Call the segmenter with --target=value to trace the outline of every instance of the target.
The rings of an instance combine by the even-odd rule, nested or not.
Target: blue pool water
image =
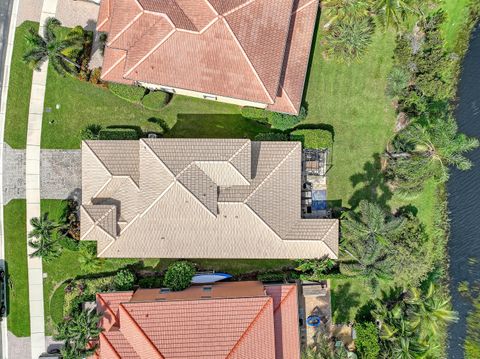
[[[327,208],[327,203],[326,198],[327,200],[326,194],[326,190],[316,190],[312,191],[312,210],[326,210]]]

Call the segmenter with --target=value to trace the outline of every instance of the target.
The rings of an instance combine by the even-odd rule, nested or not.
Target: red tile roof
[[[97,295],[97,309],[106,316],[115,311],[115,326],[108,326],[109,321],[101,320],[105,330],[100,336],[97,358],[148,358],[171,359],[189,358],[204,359],[221,359],[225,358],[238,359],[298,359],[300,355],[298,325],[297,291],[295,285],[265,286],[265,294],[260,296],[185,300],[143,301],[134,302],[125,293],[103,293]],[[125,302],[119,303],[120,298],[125,298]]]
[[[300,107],[318,5],[318,0],[151,0],[101,0],[97,29],[109,33],[103,68],[102,78],[107,81],[126,83],[137,81],[261,103],[275,110],[297,114]]]

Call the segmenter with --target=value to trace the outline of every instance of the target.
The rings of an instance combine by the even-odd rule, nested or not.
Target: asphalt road
[[[13,0],[0,0],[0,85],[3,84],[6,51],[10,21],[12,9]],[[0,333],[0,356],[3,357],[2,342],[2,333]],[[5,287],[3,286],[1,293],[2,299],[5,299]],[[0,99],[3,95],[2,90],[2,86],[0,86]],[[4,258],[0,258],[0,262],[3,268]],[[0,328],[1,331],[1,325]]]

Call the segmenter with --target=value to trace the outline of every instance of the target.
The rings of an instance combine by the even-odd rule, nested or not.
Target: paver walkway
[[[48,61],[41,66],[40,71],[34,71],[33,77],[29,111],[26,153],[26,195],[27,217],[27,234],[32,230],[29,220],[34,217],[39,217],[41,213],[40,206],[40,151],[42,119],[47,75]],[[32,258],[28,254],[28,267],[31,337],[31,355],[32,359],[36,359],[46,350],[45,341],[44,308],[43,295],[43,277],[42,262],[41,258]],[[49,17],[54,17],[56,12],[57,0],[44,0],[41,13],[39,33],[43,35],[45,20]],[[27,253],[29,254],[33,251],[29,246]]]

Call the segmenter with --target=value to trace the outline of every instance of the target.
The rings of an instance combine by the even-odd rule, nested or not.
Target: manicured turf
[[[445,0],[442,5],[447,17],[447,21],[443,24],[442,28],[447,47],[449,49],[453,49],[455,46],[459,32],[465,21],[468,17],[468,4],[472,2],[472,0]]]
[[[26,48],[25,35],[28,29],[32,27],[38,30],[38,23],[27,21],[18,26],[15,33],[14,44],[10,73],[8,98],[7,99],[7,107],[4,139],[11,147],[21,149],[26,147],[26,140],[28,119],[29,105],[33,71],[27,65],[22,62],[22,57]]]
[[[44,114],[42,133],[42,148],[79,148],[81,141],[80,133],[83,128],[92,123],[106,127],[110,125],[132,127],[139,127],[144,131],[162,133],[161,127],[156,123],[154,119],[163,119],[170,125],[174,124],[178,115],[184,118],[192,117],[196,124],[200,114],[207,121],[208,115],[229,114],[239,114],[239,109],[235,106],[209,101],[178,96],[174,97],[170,104],[158,111],[146,110],[140,105],[136,105],[126,101],[114,95],[105,88],[97,87],[69,76],[61,77],[49,67],[45,104],[45,108],[50,108],[52,112]],[[56,109],[57,103],[61,108]]]
[[[25,200],[11,200],[4,208],[5,254],[8,281],[7,290],[8,330],[19,337],[30,336],[30,329],[28,283],[27,254],[26,225],[26,204]]]

